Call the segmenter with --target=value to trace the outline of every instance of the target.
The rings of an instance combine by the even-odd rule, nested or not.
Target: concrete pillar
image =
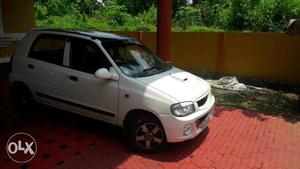
[[[158,6],[157,10],[158,14],[157,29],[157,53],[164,61],[169,62],[171,61],[171,32],[172,12],[172,0],[158,0]]]

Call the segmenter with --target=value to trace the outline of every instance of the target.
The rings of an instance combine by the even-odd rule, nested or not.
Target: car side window
[[[33,45],[30,50],[28,57],[35,58],[35,59],[59,65],[63,65],[63,61],[65,46],[65,38],[63,37],[52,35],[42,35],[38,37],[33,44]]]
[[[94,74],[99,68],[105,68],[109,69],[111,66],[110,62],[108,60],[104,54],[100,49],[94,42],[87,40],[74,38],[74,39],[69,40],[71,41],[70,52],[70,59],[69,63],[71,68],[88,73]]]

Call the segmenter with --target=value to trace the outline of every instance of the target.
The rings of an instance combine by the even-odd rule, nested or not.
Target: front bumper
[[[170,114],[171,115],[164,114],[160,114],[159,117],[163,125],[165,132],[167,140],[167,142],[180,142],[191,139],[195,137],[204,130],[207,125],[211,119],[213,114],[214,109],[215,99],[213,95],[211,95],[206,106],[202,109],[200,109],[194,113],[190,115],[183,117],[176,117]],[[190,134],[188,135],[184,135],[184,130],[185,126],[192,126],[192,130]],[[201,118],[201,122],[197,124],[197,120],[199,121]]]

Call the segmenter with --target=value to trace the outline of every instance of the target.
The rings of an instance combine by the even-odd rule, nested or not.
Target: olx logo
[[[8,156],[15,162],[20,163],[26,163],[33,159],[37,151],[37,146],[36,142],[32,136],[26,133],[20,132],[21,133],[17,133],[11,136],[7,143],[6,149],[7,151]]]

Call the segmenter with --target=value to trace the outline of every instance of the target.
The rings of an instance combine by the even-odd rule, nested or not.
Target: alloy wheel
[[[162,144],[164,137],[163,132],[160,126],[154,123],[142,123],[137,129],[135,133],[135,138],[137,145],[141,148],[145,150],[150,150],[154,149],[158,147]]]

